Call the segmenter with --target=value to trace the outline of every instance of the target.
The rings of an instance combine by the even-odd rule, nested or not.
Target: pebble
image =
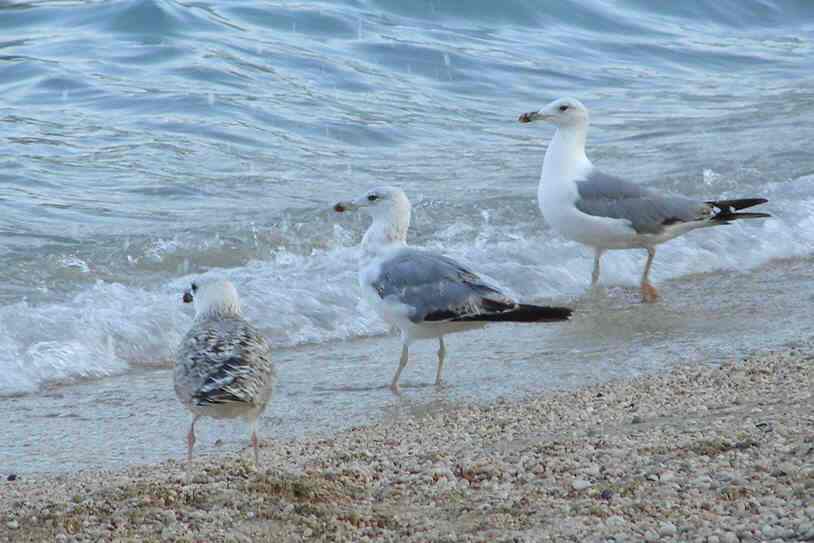
[[[600,467],[596,464],[590,464],[583,467],[580,471],[588,475],[597,476],[600,474]]]
[[[623,526],[625,523],[625,519],[621,516],[617,515],[613,515],[606,518],[605,522],[608,526],[615,527]]]
[[[574,479],[571,484],[572,488],[577,491],[581,491],[586,489],[593,485],[591,482],[581,479]]]
[[[15,530],[19,528],[19,524],[17,520],[13,520],[6,522],[6,526],[10,529]]]
[[[677,527],[671,522],[668,521],[659,523],[659,529],[658,531],[661,536],[670,537],[677,533]]]
[[[737,478],[736,474],[730,471],[722,471],[716,474],[716,478],[720,481],[729,482]]]
[[[654,543],[658,542],[660,538],[659,537],[658,533],[652,530],[647,530],[644,534],[644,540],[648,543]]]

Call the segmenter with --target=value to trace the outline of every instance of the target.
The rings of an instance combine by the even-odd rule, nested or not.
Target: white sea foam
[[[140,288],[100,281],[59,302],[34,304],[18,302],[0,308],[0,394],[26,393],[48,384],[109,376],[139,367],[170,366],[174,348],[191,321],[191,314],[179,299],[184,288],[196,277],[227,277],[239,286],[248,318],[259,325],[277,347],[287,347],[308,343],[320,343],[388,333],[385,325],[359,300],[356,278],[358,232],[338,223],[329,228],[329,236],[310,250],[288,251],[284,246],[240,266],[180,277],[154,288]],[[464,260],[524,298],[565,300],[584,294],[593,258],[585,248],[556,236],[535,217],[515,223],[494,223],[494,214],[473,214],[471,224],[459,219],[434,231],[428,228],[427,209],[417,209],[421,243],[444,248],[451,256]],[[662,245],[653,274],[657,282],[696,273],[721,271],[736,272],[756,268],[774,259],[814,255],[814,176],[792,182],[768,184],[761,193],[771,200],[766,207],[775,217],[764,221],[745,221],[724,227],[702,230]],[[605,284],[635,286],[639,277],[641,256],[635,250],[609,252],[602,276]],[[182,241],[148,243],[144,250],[154,256],[158,246],[162,255],[185,252]],[[298,226],[272,237],[289,238],[302,234]],[[736,191],[721,197],[737,197]]]

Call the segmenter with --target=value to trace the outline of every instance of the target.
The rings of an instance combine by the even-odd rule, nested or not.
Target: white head
[[[365,237],[365,242],[385,243],[400,242],[405,242],[411,218],[411,204],[404,191],[396,187],[384,186],[371,189],[352,201],[341,201],[334,206],[334,210],[339,213],[364,208],[373,219],[373,224]]]
[[[578,100],[574,98],[561,98],[550,103],[539,110],[522,114],[519,118],[520,123],[528,123],[536,121],[545,121],[556,125],[561,128],[580,126],[587,126],[589,123],[589,114],[587,108]]]
[[[343,212],[363,208],[375,219],[380,218],[392,218],[398,216],[402,216],[406,214],[409,222],[409,218],[411,211],[411,204],[404,191],[396,187],[388,186],[382,186],[371,189],[364,194],[351,201],[342,201],[337,203],[334,207],[335,212]]]
[[[240,315],[240,303],[238,294],[233,284],[225,279],[205,282],[193,282],[190,289],[185,291],[182,299],[184,303],[194,303],[196,317],[213,314],[224,315]]]

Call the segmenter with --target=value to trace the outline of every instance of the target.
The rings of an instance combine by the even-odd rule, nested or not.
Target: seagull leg
[[[257,423],[255,419],[251,424],[251,433],[250,442],[252,446],[254,451],[255,463],[255,468],[259,467],[259,463],[258,440],[256,430]]]
[[[408,348],[406,342],[403,346],[399,366],[395,374],[390,387],[394,394],[400,395],[400,390],[399,383],[400,375],[404,368],[406,367],[408,359]]]
[[[591,286],[594,287],[597,285],[600,277],[600,262],[603,255],[605,251],[604,249],[596,248],[595,251],[594,263],[594,267],[592,273],[592,279]]]
[[[438,360],[438,364],[435,385],[438,386],[442,384],[442,374],[444,362],[446,351],[443,336],[439,336],[439,348],[437,352]]]
[[[194,425],[200,416],[201,415],[194,415],[189,431],[187,435],[188,454],[187,456],[188,462],[192,460],[192,455],[193,447],[196,441],[194,430]]]
[[[641,286],[643,301],[647,303],[652,303],[657,301],[659,297],[657,290],[649,281],[649,274],[656,251],[654,247],[647,247],[648,256],[642,277]]]

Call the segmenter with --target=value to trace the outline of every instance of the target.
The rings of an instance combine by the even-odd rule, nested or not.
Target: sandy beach
[[[197,459],[190,465],[175,461],[120,471],[20,477],[0,482],[0,541],[367,541],[689,541],[730,543],[753,541],[813,541],[814,529],[814,349],[808,346],[709,368],[679,367],[669,373],[515,401],[500,401],[487,407],[467,407],[353,429],[328,438],[264,442],[259,471],[250,463],[251,454]]]

